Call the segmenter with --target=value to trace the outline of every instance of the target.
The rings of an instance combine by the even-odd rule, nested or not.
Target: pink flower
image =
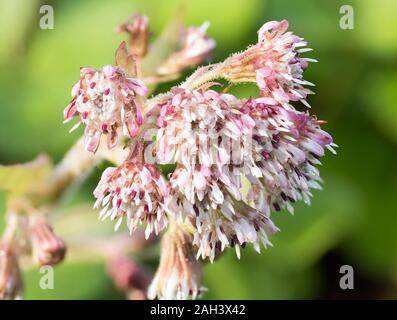
[[[270,219],[271,212],[285,208],[292,212],[293,208],[291,203],[303,199],[306,203],[310,203],[311,189],[320,187],[321,179],[316,166],[326,147],[332,151],[332,137],[320,128],[321,122],[305,113],[286,109],[279,105],[272,104],[274,100],[267,97],[242,101],[230,95],[220,94],[212,90],[204,91],[177,89],[172,90],[173,94],[159,104],[158,113],[157,157],[161,163],[177,162],[177,168],[170,176],[170,193],[166,205],[169,214],[181,222],[191,221],[195,228],[194,243],[198,248],[198,256],[213,260],[217,253],[230,246],[235,246],[238,255],[241,246],[251,242],[259,252],[259,243],[269,244],[268,235],[278,231]],[[251,186],[246,200],[240,192],[242,186],[241,176],[246,176]]]
[[[241,172],[236,168],[231,170],[225,167],[222,172],[215,168],[202,170],[189,173],[185,168],[178,168],[171,176],[170,181],[172,194],[167,204],[167,209],[182,223],[187,219],[192,222],[195,228],[193,244],[198,247],[197,258],[208,258],[213,261],[216,255],[228,247],[234,247],[239,258],[240,255],[240,247],[248,243],[252,243],[257,251],[260,251],[259,244],[270,245],[267,235],[275,233],[277,229],[269,218],[263,213],[245,203],[240,193],[241,183]]]
[[[120,25],[117,29],[118,32],[125,32],[129,34],[129,45],[130,53],[139,57],[143,57],[146,53],[148,44],[149,36],[149,20],[147,16],[139,15],[134,15],[129,18],[126,22]]]
[[[174,88],[171,97],[161,103],[158,107],[159,111],[157,122],[159,128],[157,136],[157,158],[160,163],[178,162],[187,168],[193,168],[197,164],[207,167],[213,164],[220,167],[231,161],[233,157],[240,158],[236,147],[235,154],[230,153],[233,149],[233,142],[238,145],[241,136],[248,133],[253,124],[253,120],[236,109],[242,101],[229,94],[220,94],[213,90],[203,91]]]
[[[73,100],[64,111],[64,116],[65,122],[69,121],[75,116],[79,116],[79,122],[73,127],[71,131],[75,129],[82,123],[86,124],[85,135],[85,146],[88,151],[95,152],[99,146],[101,134],[108,135],[108,147],[111,148],[117,144],[118,138],[118,129],[122,126],[124,135],[128,137],[134,137],[143,121],[142,116],[137,98],[147,94],[147,88],[141,80],[128,77],[119,67],[105,66],[100,70],[96,70],[92,68],[81,68],[81,79],[73,86],[72,93]]]
[[[284,20],[280,22],[272,21],[264,24],[258,32],[258,43],[250,47],[244,52],[236,54],[225,60],[221,74],[227,79],[233,82],[256,82],[260,90],[263,97],[268,97],[273,104],[280,104],[284,107],[290,109],[289,101],[300,101],[306,105],[308,105],[305,97],[313,92],[303,86],[313,84],[303,79],[303,72],[307,67],[309,62],[314,62],[314,59],[300,57],[301,53],[312,50],[304,47],[306,43],[303,39],[290,32],[285,32],[288,28],[288,21]]]
[[[278,211],[285,208],[293,213],[292,203],[302,199],[309,204],[312,195],[311,189],[321,189],[321,179],[316,165],[320,164],[319,158],[324,155],[325,147],[335,153],[332,147],[337,145],[332,143],[332,137],[320,128],[320,122],[306,113],[290,110],[286,110],[280,106],[272,106],[262,102],[263,98],[255,100],[248,100],[240,109],[251,116],[255,122],[252,138],[252,151],[246,159],[244,168],[245,173],[252,186],[248,195],[248,202],[269,217],[272,210]]]
[[[105,170],[98,185],[94,191],[94,195],[97,199],[94,208],[103,207],[99,216],[103,220],[109,217],[113,220],[118,219],[115,228],[116,230],[121,225],[123,218],[127,218],[127,225],[131,233],[141,224],[146,221],[146,227],[145,234],[147,239],[152,232],[157,234],[166,226],[167,222],[163,207],[164,197],[168,196],[168,188],[164,179],[160,174],[157,168],[152,165],[129,162],[125,162],[124,164],[117,168],[110,167]]]

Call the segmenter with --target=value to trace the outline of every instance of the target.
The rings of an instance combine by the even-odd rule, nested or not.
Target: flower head
[[[171,193],[167,203],[168,212],[181,221],[190,220],[195,227],[194,244],[199,247],[198,256],[213,260],[217,251],[223,251],[226,247],[234,246],[239,255],[239,247],[251,242],[259,251],[259,243],[269,245],[268,234],[278,231],[267,215],[244,203],[241,193],[241,176],[244,171],[244,161],[249,151],[245,146],[255,124],[249,113],[240,111],[243,101],[227,94],[219,94],[212,90],[202,91],[175,89],[173,98],[162,104],[158,121],[159,126],[157,155],[161,162],[177,161],[178,167],[170,176]]]
[[[321,122],[305,113],[294,110],[286,110],[280,106],[267,105],[262,97],[256,100],[249,100],[242,106],[241,111],[249,114],[255,122],[252,135],[252,151],[245,160],[244,173],[252,185],[248,197],[248,202],[269,217],[271,211],[278,211],[285,208],[293,212],[291,203],[303,199],[306,203],[310,203],[311,188],[319,189],[321,181],[316,165],[320,163],[319,158],[324,155],[324,149],[327,148],[334,153],[332,137],[320,128]]]
[[[303,86],[313,84],[303,79],[303,71],[308,67],[308,62],[317,60],[299,57],[301,53],[312,50],[305,47],[307,43],[301,38],[295,35],[291,32],[285,32],[288,28],[288,21],[284,20],[280,22],[276,21],[271,21],[264,24],[258,32],[258,43],[250,47],[244,52],[236,54],[225,60],[223,68],[221,72],[224,77],[233,82],[256,82],[261,92],[262,96],[267,97],[273,100],[273,104],[280,104],[286,108],[290,108],[289,101],[300,101],[306,105],[308,105],[305,97],[313,92]]]
[[[159,105],[157,147],[157,157],[161,163],[177,162],[178,166],[170,176],[170,194],[166,206],[169,213],[183,223],[188,219],[195,227],[194,244],[198,246],[198,256],[213,260],[217,253],[230,246],[234,246],[239,256],[240,247],[251,242],[259,252],[259,244],[269,245],[268,236],[278,230],[270,219],[270,213],[284,208],[293,211],[291,203],[303,199],[306,203],[310,202],[311,188],[320,188],[321,179],[316,166],[326,147],[332,151],[332,137],[320,128],[321,122],[305,113],[286,109],[279,105],[274,105],[274,100],[264,97],[256,99],[240,100],[228,94],[221,94],[211,91],[173,89],[173,95]],[[246,176],[251,186],[246,200],[241,193],[241,176]]]
[[[176,226],[175,229],[170,229],[164,236],[162,244],[162,248],[159,268],[148,290],[148,296],[150,300],[155,298],[173,300],[175,299],[180,300],[195,299],[205,290],[202,286],[202,271],[200,262],[196,260],[192,245],[192,239],[190,235]]]
[[[146,53],[148,44],[149,36],[149,20],[147,16],[141,15],[134,15],[129,18],[126,22],[120,25],[117,29],[118,32],[124,32],[128,33],[130,38],[129,41],[129,45],[130,53],[139,57],[143,57]]]
[[[97,199],[95,207],[103,207],[100,213],[100,218],[105,219],[109,217],[113,220],[118,219],[116,226],[116,230],[122,222],[123,218],[126,218],[128,227],[131,233],[145,220],[147,224],[145,234],[147,239],[153,231],[157,234],[167,225],[167,219],[163,207],[163,202],[168,193],[166,182],[156,167],[149,164],[143,164],[135,162],[126,162],[117,168],[111,167],[106,169],[103,173],[100,182],[94,191],[94,195]]]
[[[138,98],[147,94],[147,89],[142,81],[127,76],[120,68],[111,66],[106,66],[99,70],[91,68],[81,68],[81,79],[73,86],[72,93],[73,98],[71,102],[64,111],[64,118],[66,122],[70,120],[77,115],[80,119],[76,126],[73,127],[71,131],[75,129],[81,123],[86,124],[85,135],[85,146],[88,151],[95,152],[99,146],[101,134],[108,134],[108,147],[111,148],[117,144],[118,130],[121,126],[126,137],[134,137],[143,121]]]
[[[179,168],[172,175],[170,181],[173,193],[167,204],[167,208],[182,224],[189,220],[195,229],[193,243],[198,248],[197,258],[209,258],[212,262],[216,255],[228,247],[234,247],[239,258],[240,256],[240,247],[244,247],[247,243],[253,244],[255,249],[259,252],[261,243],[265,246],[271,245],[268,239],[269,235],[274,233],[278,230],[266,214],[250,206],[243,201],[240,191],[241,185],[241,174],[237,168],[232,171],[226,169],[222,172],[215,168],[207,169],[203,172],[199,171],[190,172],[184,168]]]
[[[157,156],[160,163],[176,162],[193,169],[197,165],[208,167],[215,163],[220,167],[227,163],[230,157],[226,148],[229,140],[237,140],[244,132],[248,132],[251,124],[248,118],[240,113],[236,108],[240,102],[237,98],[229,94],[220,94],[212,90],[203,91],[199,90],[185,90],[178,88],[172,90],[173,95],[168,100],[164,101],[158,106],[160,110],[157,122],[159,128],[157,136]]]
[[[170,74],[179,73],[185,69],[199,65],[202,62],[209,57],[216,44],[215,40],[208,37],[206,33],[209,26],[209,22],[205,22],[199,27],[191,27],[182,30],[180,38],[180,44],[181,48],[170,56],[158,69],[158,74]]]

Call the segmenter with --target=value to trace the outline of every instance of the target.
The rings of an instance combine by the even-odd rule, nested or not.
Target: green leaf
[[[9,166],[0,165],[0,190],[10,192],[14,196],[20,195],[33,190],[47,181],[52,171],[52,165],[47,156],[41,155],[34,160],[25,164],[7,165]]]

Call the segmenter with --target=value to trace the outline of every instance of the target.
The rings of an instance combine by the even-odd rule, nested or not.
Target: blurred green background
[[[99,67],[113,62],[115,48],[125,37],[114,33],[114,28],[135,11],[149,15],[152,33],[155,37],[180,6],[184,7],[186,25],[197,25],[206,20],[211,22],[209,33],[218,42],[213,61],[218,61],[256,41],[256,31],[265,21],[287,19],[293,32],[305,38],[315,51],[306,55],[320,60],[309,68],[305,78],[316,84],[316,95],[309,98],[313,113],[328,122],[325,126],[339,146],[337,157],[327,153],[321,170],[325,183],[323,192],[315,192],[312,207],[298,204],[294,217],[285,212],[275,214],[273,218],[282,231],[272,238],[274,246],[257,255],[250,247],[244,251],[240,262],[231,250],[214,263],[205,267],[205,286],[210,289],[204,298],[233,299],[397,298],[397,0],[342,1],[318,0],[291,1],[281,0],[208,0],[192,1],[170,0],[165,1],[103,0],[69,1],[0,0],[0,163],[5,164],[28,161],[41,152],[46,152],[57,162],[77,137],[77,133],[67,134],[69,127],[62,125],[62,111],[70,99],[70,88],[78,77],[80,65]],[[103,262],[66,262],[55,270],[55,290],[39,290],[40,271],[33,269],[25,274],[27,299],[111,299],[122,298],[106,275]],[[66,206],[92,201],[90,192],[100,171],[98,167],[92,176],[71,199]],[[53,5],[55,12],[55,30],[39,29],[39,7],[43,4]],[[355,289],[343,291],[339,287],[339,268],[347,263],[355,270]],[[354,30],[343,30],[339,27],[340,7],[348,3],[354,7]],[[246,96],[254,92],[251,86],[242,86],[233,92]],[[0,215],[4,213],[3,194],[0,198]],[[86,215],[95,216],[94,210],[87,210]],[[89,236],[91,228],[84,231]]]

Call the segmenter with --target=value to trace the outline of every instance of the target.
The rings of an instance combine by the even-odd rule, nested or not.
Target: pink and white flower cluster
[[[224,62],[224,77],[233,82],[255,82],[261,91],[261,95],[267,97],[271,103],[276,103],[288,108],[292,108],[289,101],[300,101],[308,106],[306,99],[307,95],[313,92],[303,86],[308,85],[313,87],[313,84],[303,79],[303,72],[308,66],[308,62],[317,62],[313,59],[300,57],[300,54],[311,50],[310,48],[306,48],[307,42],[290,32],[286,32],[288,28],[288,21],[284,20],[280,22],[276,21],[271,21],[263,25],[258,32],[258,43],[250,47],[244,52],[233,55]]]
[[[256,121],[252,136],[252,151],[251,156],[247,161],[248,165],[244,169],[244,173],[252,185],[248,195],[249,203],[268,216],[273,211],[279,211],[284,208],[293,213],[292,203],[301,200],[310,205],[311,189],[320,189],[321,179],[316,165],[320,164],[319,158],[324,155],[324,149],[327,148],[334,152],[331,136],[320,128],[320,122],[306,113],[293,110],[286,110],[280,106],[265,105],[260,98],[256,100],[249,100],[243,105],[242,110],[251,116]]]
[[[73,99],[64,111],[64,118],[66,122],[70,120],[75,116],[79,116],[79,122],[73,127],[71,131],[75,129],[82,123],[86,124],[85,133],[85,146],[88,151],[95,152],[98,148],[100,141],[101,135],[104,134],[108,136],[108,147],[111,148],[117,144],[119,127],[123,129],[123,133],[126,137],[133,138],[137,133],[143,121],[138,98],[147,95],[147,89],[145,85],[141,80],[130,77],[123,72],[120,68],[107,65],[100,70],[87,67],[80,69],[81,77],[73,87],[72,92]]]
[[[266,104],[264,98],[241,100],[228,94],[219,94],[211,90],[205,91],[174,89],[172,97],[159,105],[157,148],[157,155],[160,163],[174,162],[178,164],[176,169],[169,177],[171,191],[167,205],[168,211],[181,221],[190,220],[195,228],[194,243],[199,248],[196,255],[213,260],[217,252],[223,251],[225,247],[234,246],[239,256],[240,247],[252,242],[259,252],[259,243],[269,244],[268,235],[275,233],[277,229],[270,219],[270,213],[284,208],[293,211],[291,203],[301,199],[309,204],[312,188],[320,188],[321,179],[315,165],[320,163],[318,159],[324,154],[324,147],[332,150],[332,138],[318,126],[320,122],[304,113],[293,110],[287,110],[280,106]],[[249,182],[251,187],[246,198],[242,195],[242,180],[244,176]]]
[[[103,207],[100,213],[100,218],[104,220],[109,217],[112,220],[117,220],[115,228],[117,230],[124,218],[131,233],[140,225],[146,221],[146,227],[145,234],[147,239],[151,233],[158,234],[167,224],[167,219],[164,209],[163,200],[168,192],[165,181],[157,168],[153,165],[127,161],[121,166],[117,168],[111,167],[107,168],[103,173],[100,182],[94,191],[94,195],[97,199],[94,207],[98,208]]]
[[[146,99],[147,90],[143,81],[128,76],[118,67],[107,66],[99,70],[83,67],[80,79],[72,89],[73,100],[64,112],[66,121],[77,115],[86,126],[85,137],[87,150],[96,152],[102,134],[108,134],[108,148],[116,146],[119,127],[128,140],[129,156],[120,166],[106,169],[94,193],[97,208],[102,207],[100,218],[117,220],[116,230],[125,218],[131,233],[141,224],[146,224],[146,236],[158,233],[170,225],[163,250],[160,268],[150,289],[149,296],[163,298],[181,298],[196,297],[200,292],[199,265],[191,260],[192,255],[213,261],[226,247],[234,247],[239,258],[241,248],[251,243],[259,253],[261,244],[270,245],[269,236],[278,231],[271,219],[272,212],[286,209],[293,213],[293,203],[300,200],[309,204],[313,189],[321,189],[321,180],[317,166],[326,149],[334,152],[332,137],[320,128],[322,122],[305,112],[297,111],[291,103],[298,100],[307,106],[306,97],[312,92],[304,86],[312,84],[303,79],[303,72],[313,59],[303,58],[299,55],[307,50],[305,40],[287,31],[288,21],[268,22],[260,29],[258,43],[220,63],[199,69],[185,83],[151,99]],[[187,29],[183,48],[172,55],[166,73],[179,72],[189,65],[196,65],[205,58],[216,43],[205,35],[205,26]],[[227,93],[219,93],[211,89],[215,79],[225,78],[233,84],[241,82],[255,82],[260,90],[260,97],[241,99]],[[162,165],[176,165],[166,177],[161,174]],[[149,132],[149,141],[143,141]]]

